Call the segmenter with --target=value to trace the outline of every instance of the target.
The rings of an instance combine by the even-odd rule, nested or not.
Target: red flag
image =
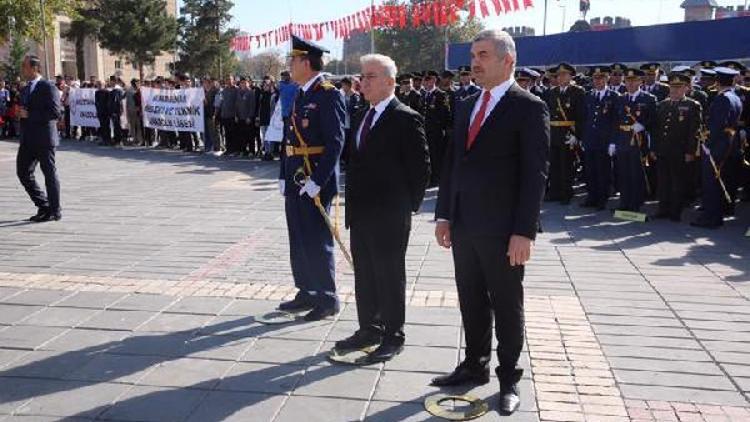
[[[496,15],[500,15],[501,12],[503,12],[502,6],[500,0],[492,0],[493,5],[495,10]]]
[[[518,11],[520,9],[519,0],[513,0],[513,9],[514,11]]]
[[[440,14],[440,25],[445,27],[448,23],[449,18],[448,17],[449,10],[448,9],[449,6],[445,0],[440,0],[439,4]]]
[[[429,25],[432,20],[432,6],[434,6],[430,3],[424,3],[422,9],[422,19],[426,25]]]
[[[524,0],[524,7],[527,8],[533,7],[533,0]]]
[[[418,28],[421,24],[421,5],[419,4],[414,4],[412,7],[412,25],[414,28]]]
[[[503,0],[504,11],[507,13],[512,11],[511,0]]]
[[[483,18],[488,16],[489,14],[489,10],[485,0],[479,0],[480,10]]]
[[[476,0],[468,0],[470,1],[469,6],[469,18],[470,20],[475,18],[476,16]]]
[[[440,5],[439,1],[433,1],[432,4],[432,12],[434,25],[437,27],[441,26],[440,11]]]
[[[401,5],[399,6],[398,7],[399,23],[399,27],[402,29],[406,27],[407,25],[407,8],[405,5]]]

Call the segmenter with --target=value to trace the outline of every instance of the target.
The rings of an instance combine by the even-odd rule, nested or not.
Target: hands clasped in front
[[[518,235],[512,235],[509,241],[507,255],[511,266],[519,266],[524,265],[531,258],[531,248],[533,244],[532,240],[524,236]],[[438,221],[436,225],[435,234],[437,242],[440,246],[448,249],[452,246],[450,226],[450,222],[446,221]]]

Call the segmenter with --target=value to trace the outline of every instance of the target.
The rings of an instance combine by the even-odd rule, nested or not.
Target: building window
[[[115,69],[119,70],[122,69],[122,62],[121,60],[117,60],[114,62],[115,68]]]

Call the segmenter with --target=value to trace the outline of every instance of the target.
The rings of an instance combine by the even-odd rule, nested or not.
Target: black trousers
[[[109,116],[98,116],[100,125],[99,130],[99,136],[105,144],[111,144],[111,137],[110,120]]]
[[[693,176],[689,174],[690,165],[685,162],[683,154],[678,156],[659,156],[656,163],[658,182],[658,190],[659,212],[667,215],[673,218],[679,218],[685,205],[688,203],[690,183],[693,179]]]
[[[28,146],[23,142],[18,151],[16,163],[16,170],[18,178],[33,202],[39,209],[48,209],[54,213],[59,213],[61,209],[60,202],[60,186],[56,171],[55,158],[55,147],[42,147]],[[36,182],[34,174],[38,163],[45,178],[46,194]]]
[[[562,140],[557,142],[552,142],[550,149],[550,157],[549,196],[549,200],[564,201],[570,200],[573,196],[573,189],[575,153],[569,146],[564,144]]]
[[[114,113],[111,117],[111,123],[113,128],[114,136],[114,142],[117,144],[122,144],[125,136],[125,132],[122,128],[121,123],[120,116]]]
[[[430,158],[431,170],[431,174],[430,186],[436,186],[439,184],[441,175],[447,141],[443,130],[430,130],[428,129],[426,133]]]
[[[507,255],[507,238],[501,237],[472,235],[463,230],[459,219],[452,227],[451,236],[458,296],[465,334],[466,348],[465,364],[475,367],[485,367],[491,361],[493,316],[495,321],[495,334],[498,341],[497,354],[500,365],[497,371],[501,382],[515,382],[520,371],[516,367],[522,348],[524,336],[524,296],[522,282],[524,274],[524,266],[511,267]]]
[[[226,150],[227,153],[232,153],[241,152],[237,144],[237,124],[233,118],[222,118],[221,123],[225,130]]]
[[[379,216],[369,220],[352,223],[350,236],[355,278],[355,295],[360,329],[377,331],[384,335],[384,340],[403,343],[404,335],[406,274],[405,259],[410,230],[410,216],[400,219],[390,219]]]
[[[604,205],[608,202],[612,177],[611,160],[606,151],[602,150],[588,148],[584,153],[584,168],[586,180],[586,187],[588,195],[587,201],[597,205]]]

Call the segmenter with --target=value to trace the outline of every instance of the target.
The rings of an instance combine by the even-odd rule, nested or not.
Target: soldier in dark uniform
[[[573,196],[573,186],[575,159],[575,152],[582,132],[585,116],[585,109],[584,105],[585,93],[581,87],[571,84],[571,79],[575,74],[575,68],[568,63],[561,63],[557,68],[557,80],[559,85],[549,91],[546,100],[551,116],[551,132],[549,188],[546,200],[551,201],[559,201],[564,205],[569,204]]]
[[[425,76],[424,83],[425,92],[423,95],[425,126],[430,156],[431,168],[431,187],[436,187],[439,183],[443,160],[449,130],[452,124],[452,120],[449,96],[443,91],[439,89],[436,85],[438,74],[436,71],[427,71]]]
[[[558,86],[557,69],[557,65],[548,69],[546,69],[543,75],[543,84],[545,87],[542,98],[543,101],[547,102],[548,97],[551,92],[554,88]]]
[[[615,63],[610,66],[610,75],[609,88],[613,90],[619,94],[623,94],[627,90],[623,80],[624,73],[628,67],[621,63]]]
[[[701,114],[702,124],[705,124],[705,113],[708,109],[709,103],[708,94],[701,88],[697,85],[693,83],[693,79],[698,73],[689,66],[677,66],[672,69],[673,73],[680,73],[688,76],[689,82],[686,97],[698,102],[701,106]],[[686,164],[688,177],[685,189],[686,199],[687,204],[692,203],[697,197],[699,191],[701,174],[700,169],[701,161],[696,159]]]
[[[530,92],[534,86],[534,78],[540,76],[535,71],[529,68],[524,67],[516,70],[515,75],[515,79],[519,86],[525,90]]]
[[[459,79],[460,87],[456,91],[456,101],[463,101],[472,96],[482,90],[478,86],[473,83],[471,76],[472,75],[470,66],[459,66]]]
[[[669,96],[669,86],[659,81],[660,71],[660,63],[646,63],[639,68],[644,72],[644,81],[642,89],[644,92],[652,94],[656,97],[657,101],[661,101],[665,99]]]
[[[412,81],[413,87],[420,95],[424,95],[423,80],[424,76],[422,72],[412,72]]]
[[[656,97],[640,90],[644,74],[643,70],[629,69],[625,73],[625,80],[627,91],[619,97],[616,106],[615,133],[614,142],[610,147],[610,154],[614,153],[616,158],[615,166],[620,194],[620,202],[618,209],[624,211],[639,212],[645,200],[647,188],[646,171],[643,159],[648,149],[648,140],[649,132],[653,127],[653,121],[655,113]]]
[[[609,146],[614,136],[615,106],[619,97],[618,93],[608,88],[607,84],[609,77],[609,67],[601,66],[596,66],[589,69],[589,75],[592,79],[593,89],[585,95],[585,122],[583,129],[584,168],[586,180],[587,198],[581,206],[595,208],[601,210],[605,209],[609,197],[612,175],[612,162],[608,152]]]
[[[693,163],[698,155],[698,145],[700,141],[702,121],[702,109],[700,103],[686,95],[690,87],[690,77],[680,72],[674,72],[669,75],[670,97],[657,104],[654,130],[652,134],[652,144],[658,175],[658,194],[659,208],[655,218],[668,218],[673,221],[680,222],[682,211],[691,195],[687,190],[692,186],[685,181],[692,180]]]
[[[723,217],[728,204],[725,198],[727,194],[733,199],[732,192],[725,192],[721,185],[720,180],[725,182],[724,188],[729,189],[724,178],[727,173],[731,174],[732,166],[740,164],[739,146],[736,141],[737,136],[738,122],[742,113],[742,103],[733,88],[735,77],[739,72],[729,68],[718,67],[714,69],[717,74],[718,94],[712,102],[708,111],[707,125],[709,136],[703,147],[702,154],[702,213],[691,225],[699,227],[714,228],[723,225]],[[719,170],[718,176],[714,164]]]
[[[532,71],[531,76],[531,86],[529,91],[541,99],[543,99],[544,93],[546,91],[546,87],[541,83],[542,78],[545,72],[543,69],[529,68]]]
[[[419,92],[414,89],[412,85],[412,74],[404,74],[399,77],[399,87],[396,93],[396,95],[400,101],[421,114],[423,113],[423,99]]]
[[[727,215],[734,215],[734,197],[737,193],[738,188],[742,185],[745,199],[748,199],[748,195],[750,188],[750,169],[745,165],[746,159],[750,154],[750,148],[748,148],[748,142],[747,131],[750,124],[750,89],[742,85],[743,79],[742,72],[746,70],[746,67],[740,63],[735,61],[727,61],[719,64],[719,67],[725,67],[737,71],[734,81],[734,91],[742,105],[742,112],[738,122],[738,128],[736,138],[734,141],[740,151],[740,157],[736,165],[730,167],[725,179],[733,201],[727,208]]]
[[[339,157],[344,143],[345,104],[343,94],[321,76],[323,48],[294,36],[292,40],[290,66],[292,78],[300,87],[294,103],[289,127],[282,145],[282,155],[279,180],[280,189],[285,197],[285,207],[290,245],[291,264],[295,285],[299,290],[294,299],[280,304],[279,309],[285,311],[311,311],[303,317],[308,321],[320,320],[337,314],[339,307],[334,280],[335,271],[333,237],[320,211],[320,206],[329,213],[331,203],[338,192]]]
[[[455,110],[456,92],[453,82],[453,78],[455,77],[455,73],[449,70],[444,70],[440,75],[438,87],[445,92],[449,99],[449,106],[452,111]]]

